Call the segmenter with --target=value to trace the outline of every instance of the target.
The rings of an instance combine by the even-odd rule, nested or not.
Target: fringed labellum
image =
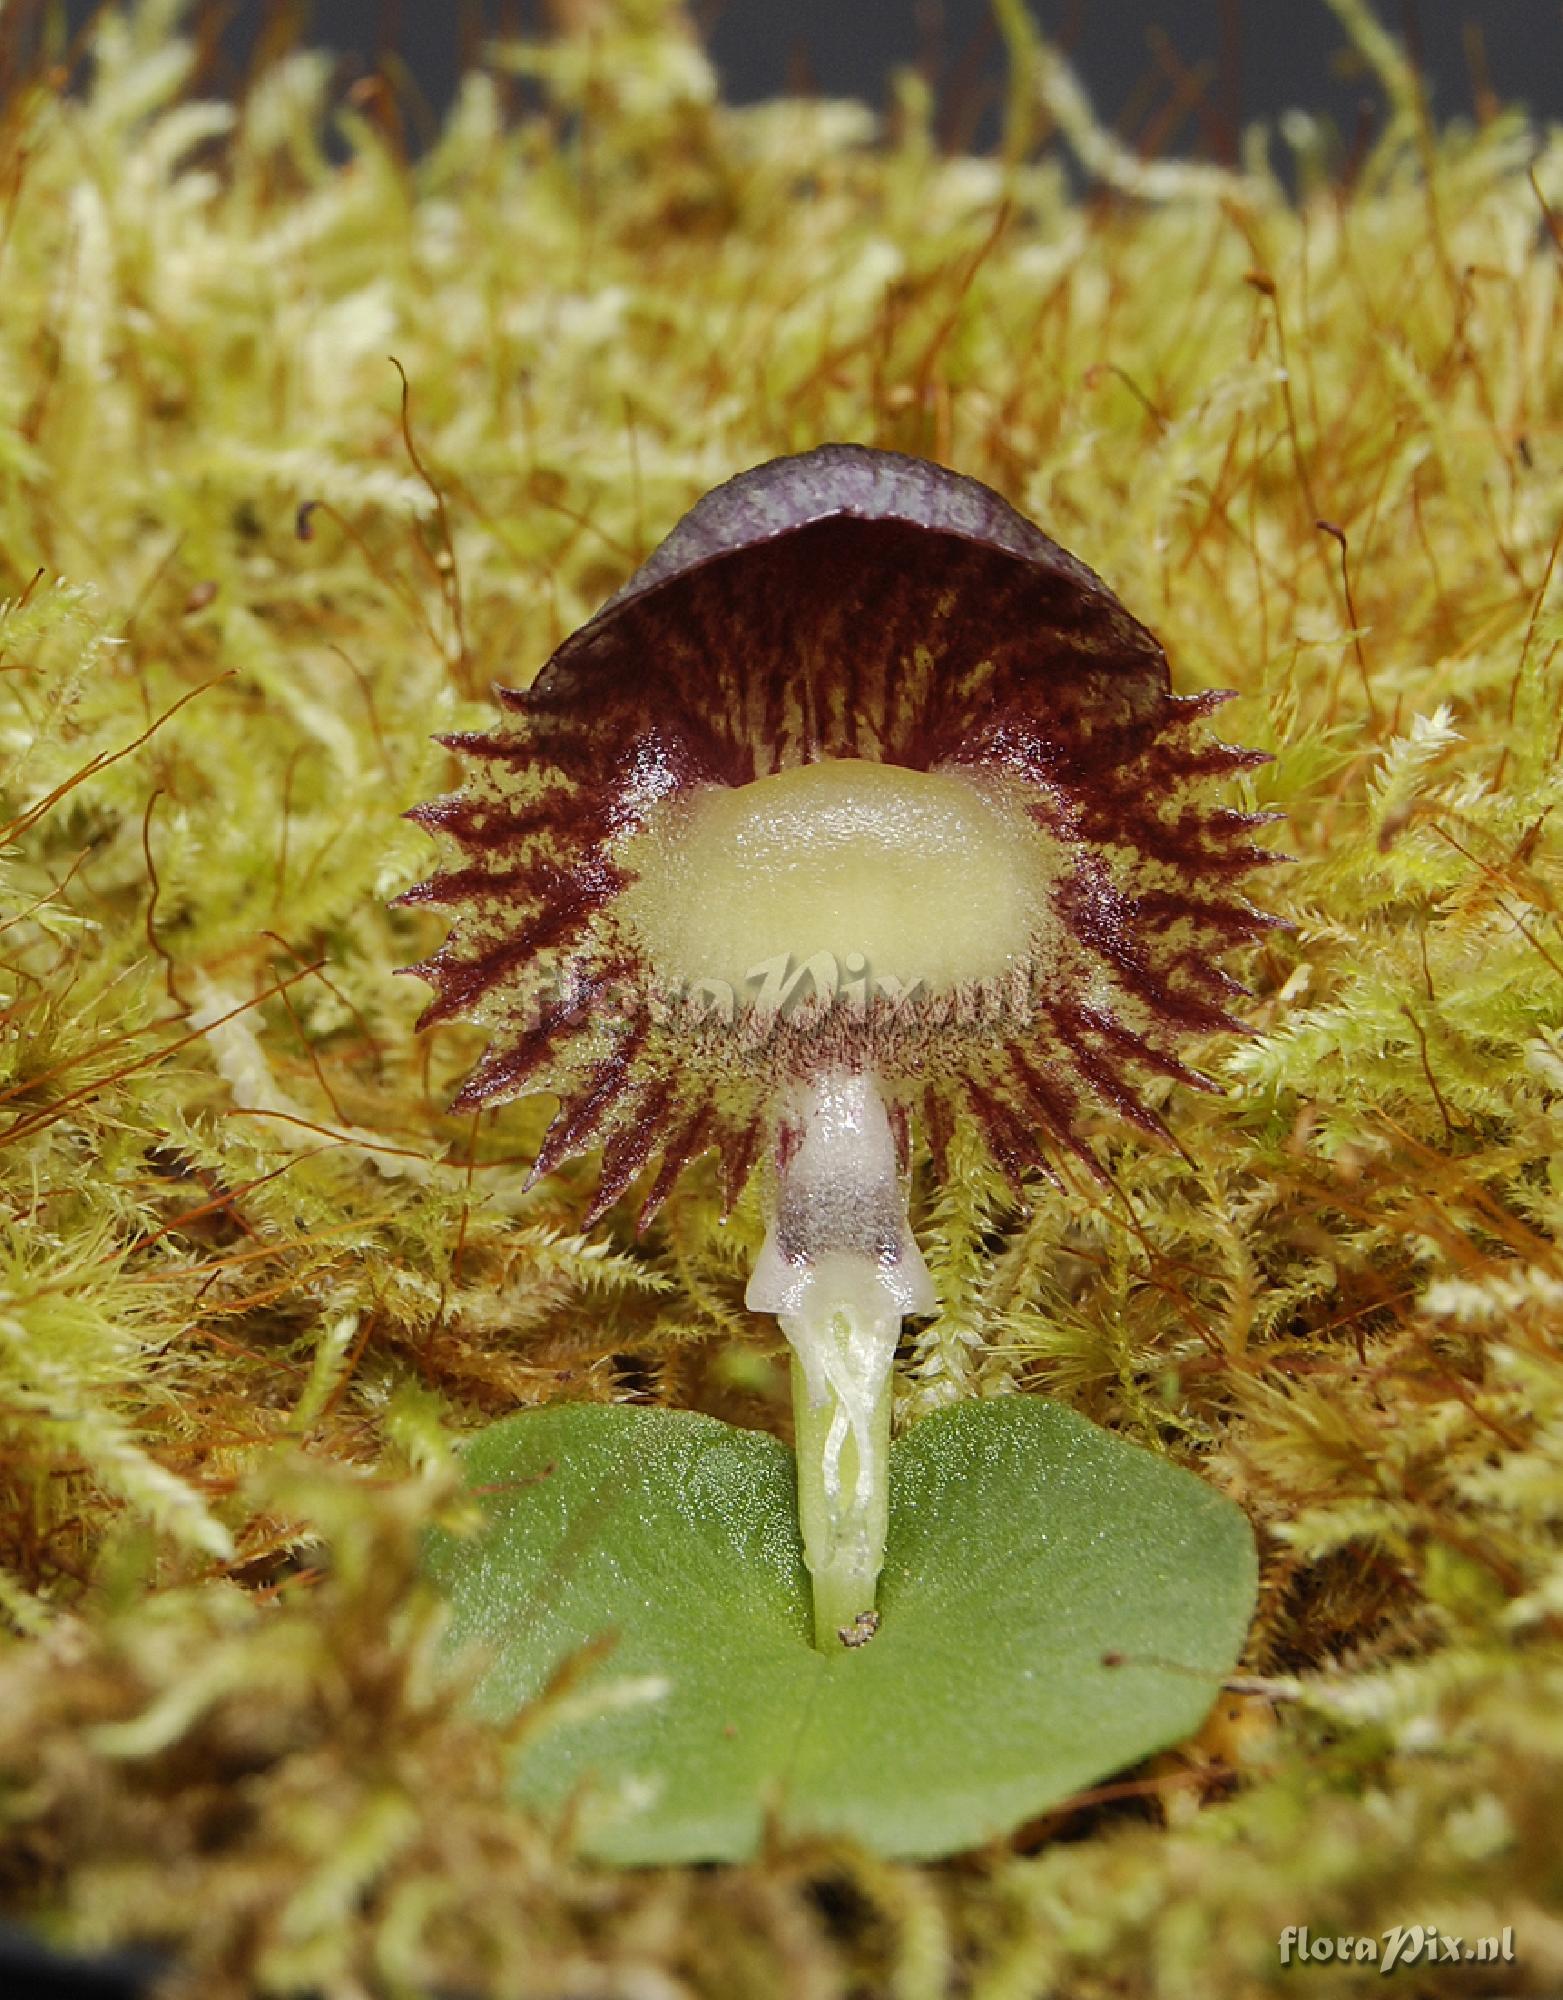
[[[545,1089],[560,1100],[535,1171],[600,1147],[599,1216],[649,1168],[640,1216],[651,1217],[691,1158],[715,1150],[730,1205],[757,1160],[769,1162],[770,1228],[748,1291],[751,1309],[778,1314],[793,1349],[801,1516],[820,1644],[860,1638],[872,1612],[884,1543],[890,1370],[902,1318],[937,1303],[908,1222],[903,1182],[914,1125],[941,1171],[952,1130],[966,1123],[1015,1181],[1065,1148],[1099,1173],[1083,1120],[1105,1108],[1145,1130],[1163,1129],[1140,1091],[1147,1074],[1202,1084],[1180,1053],[1187,1036],[1237,1027],[1219,954],[1271,922],[1234,893],[1234,881],[1269,856],[1251,837],[1261,819],[1214,802],[1213,784],[1265,759],[1211,739],[1203,724],[1224,694],[1172,695],[1164,651],[1094,574],[982,484],[928,463],[860,446],[832,445],[761,466],[706,494],[620,592],[556,651],[527,690],[500,688],[501,726],[443,739],[470,762],[468,784],[413,815],[457,843],[460,861],[407,896],[454,912],[450,939],[416,970],[436,988],[425,1022],[466,1015],[491,1030],[487,1055],[456,1101],[470,1108]]]

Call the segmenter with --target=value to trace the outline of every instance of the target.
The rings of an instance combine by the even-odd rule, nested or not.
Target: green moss
[[[647,0],[472,77],[434,150],[410,169],[372,102],[327,114],[325,61],[283,51],[232,111],[209,104],[168,0],[101,21],[85,93],[23,83],[0,117],[0,955],[0,1186],[12,1235],[0,1284],[0,1879],[8,1906],[65,1942],[159,1937],[183,1953],[187,1993],[564,1989],[589,1965],[613,1990],[701,1994],[1235,1995],[1284,1990],[1278,1933],[1515,1927],[1506,1991],[1557,1990],[1563,1648],[1563,991],[1558,524],[1563,147],[1515,113],[1434,132],[1398,48],[1355,4],[1336,4],[1390,100],[1385,136],[1340,190],[1301,120],[1294,200],[1252,143],[1242,175],[1123,156],[1015,4],[1002,8],[1013,76],[1000,158],[944,158],[914,80],[884,134],[854,105],[726,107],[676,11]],[[1263,884],[1295,926],[1250,958],[1257,1041],[1207,1051],[1223,1093],[1174,1103],[1180,1155],[1102,1127],[1116,1197],[1077,1177],[1023,1213],[975,1161],[917,1204],[944,1307],[902,1369],[901,1418],[958,1395],[1035,1387],[1205,1470],[1262,1524],[1267,1564],[1247,1686],[1188,1749],[960,1869],[895,1868],[843,1848],[778,1853],[756,1868],[602,1878],[550,1848],[503,1804],[504,1741],[459,1716],[413,1556],[423,1522],[458,1513],[450,1440],[518,1404],[638,1394],[781,1430],[786,1383],[740,1303],[756,1216],[724,1226],[698,1173],[645,1242],[621,1214],[581,1235],[589,1168],[522,1189],[547,1105],[455,1122],[442,1109],[476,1053],[468,1029],[413,1033],[420,995],[392,977],[438,930],[383,900],[425,871],[426,841],[394,814],[453,779],[429,735],[484,719],[490,681],[524,679],[703,489],[750,462],[840,436],[936,455],[995,484],[1096,567],[1168,644],[1181,687],[1236,686],[1230,734],[1278,751],[1252,796],[1285,809],[1296,865]],[[1072,197],[1060,131],[1107,191]],[[518,73],[545,108],[507,110]]]

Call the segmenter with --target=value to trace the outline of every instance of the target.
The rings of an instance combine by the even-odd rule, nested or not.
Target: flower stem
[[[932,1285],[908,1225],[889,1118],[872,1078],[857,1072],[819,1078],[801,1095],[786,1133],[773,1220],[747,1292],[750,1309],[776,1313],[791,1347],[799,1512],[805,1560],[813,1581],[815,1644],[826,1651],[869,1638],[886,1541],[892,1368],[902,1317],[934,1307]]]
[[[888,1524],[888,1463],[891,1405],[891,1372],[887,1366],[877,1395],[855,1423],[851,1406],[830,1387],[817,1404],[811,1396],[807,1371],[795,1352],[791,1366],[799,1513],[806,1565],[812,1578],[816,1646],[828,1651],[864,1630],[859,1621],[874,1611]],[[851,1344],[850,1321],[840,1313],[831,1337],[844,1347]],[[795,1340],[784,1318],[783,1330]]]

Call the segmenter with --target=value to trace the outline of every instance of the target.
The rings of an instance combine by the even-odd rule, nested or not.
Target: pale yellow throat
[[[930,993],[1002,976],[1025,959],[1041,915],[1043,894],[1053,870],[1045,837],[1000,789],[976,778],[856,760],[832,760],[792,768],[736,788],[713,787],[658,803],[622,854],[635,879],[618,904],[660,979],[677,985],[724,981],[736,994],[753,993],[779,960],[801,965],[825,953],[837,960],[843,979],[894,980],[904,989],[921,980]]]

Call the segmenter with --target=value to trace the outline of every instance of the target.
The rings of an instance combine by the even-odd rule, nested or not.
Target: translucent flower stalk
[[[935,1290],[908,1223],[891,1123],[876,1084],[866,1073],[830,1072],[801,1091],[791,1113],[772,1219],[745,1298],[751,1311],[775,1314],[790,1345],[800,1526],[813,1592],[817,1645],[855,1644],[872,1633],[887,1531],[892,1369],[903,1317],[935,1309]]]

